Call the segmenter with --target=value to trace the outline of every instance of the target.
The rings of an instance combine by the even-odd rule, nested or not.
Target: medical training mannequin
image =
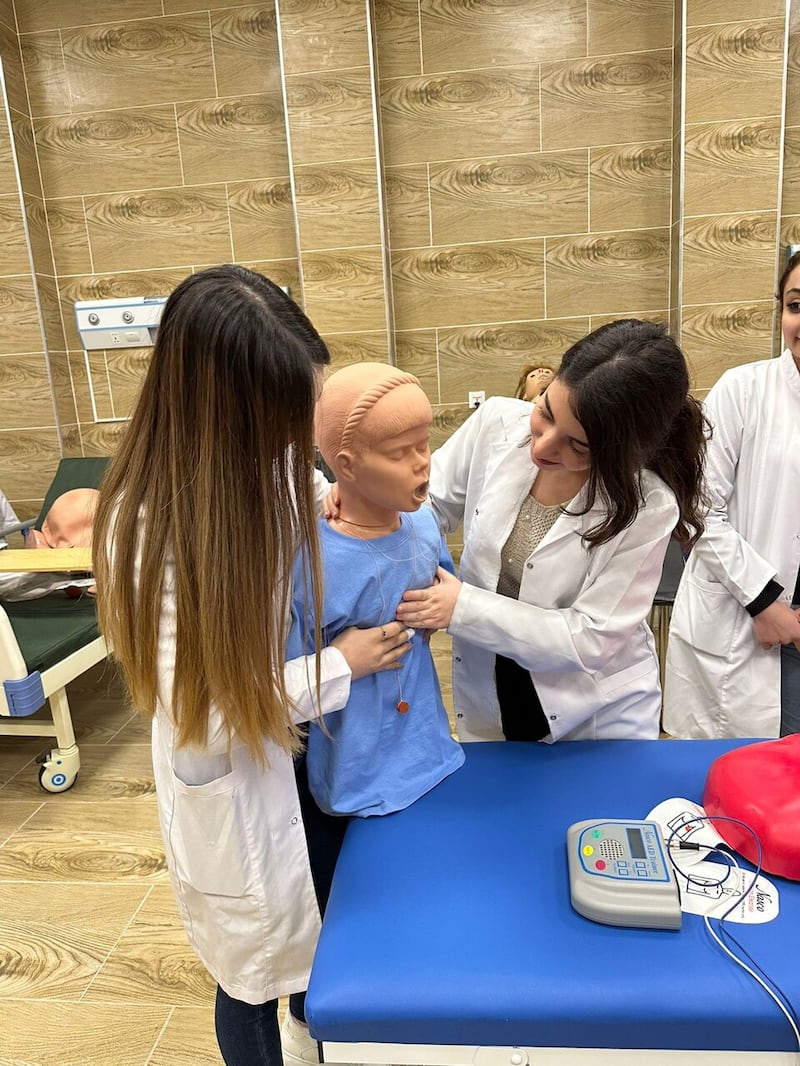
[[[338,518],[319,521],[323,558],[323,632],[332,636],[349,625],[383,625],[393,620],[397,600],[407,588],[431,583],[440,564],[452,570],[450,558],[431,511],[421,506],[426,498],[430,462],[429,441],[432,414],[430,403],[416,378],[385,363],[356,363],[337,372],[327,380],[318,403],[316,419],[318,445],[339,486],[341,502]],[[353,683],[346,708],[326,717],[324,730],[315,722],[310,729],[308,747],[309,782],[313,796],[326,813],[344,815],[386,814],[407,806],[463,762],[463,751],[452,739],[428,643],[419,632],[397,672],[368,676]],[[301,564],[295,574],[294,617],[289,643],[290,656],[314,651],[303,644],[304,594]]]
[[[658,737],[661,697],[654,640],[646,621],[657,587],[668,542],[674,534],[687,545],[702,527],[701,496],[704,426],[699,404],[690,396],[687,365],[679,348],[659,324],[621,319],[593,331],[566,351],[554,380],[534,405],[495,396],[486,402],[432,455],[430,502],[446,532],[463,525],[464,545],[458,579],[441,570],[435,586],[405,593],[396,617],[415,628],[447,628],[453,639],[453,685],[456,722],[461,740],[649,739]]]
[[[94,517],[99,493],[95,488],[77,488],[63,493],[53,501],[42,524],[41,530],[30,528],[24,536],[24,547],[32,549],[50,549],[80,547],[91,547]],[[38,573],[34,572],[0,574],[0,598],[15,601],[39,598],[59,589],[75,589],[78,596],[83,589],[91,595],[94,591],[94,580],[59,572]]]
[[[704,405],[714,431],[709,443],[707,473],[710,508],[705,521],[705,530],[689,557],[673,606],[668,646],[664,700],[664,728],[675,737],[775,737],[800,731],[800,487],[800,252],[790,259],[778,285],[785,350],[781,356],[727,369],[710,391]]]
[[[93,524],[99,493],[95,488],[76,488],[62,494],[54,500],[42,524],[41,530],[30,529],[25,538],[26,547],[41,548],[92,547]]]
[[[526,364],[522,369],[514,395],[517,398],[533,402],[542,394],[554,378],[554,371],[550,368],[535,364]]]
[[[149,367],[129,427],[105,473],[95,519],[93,551],[100,623],[127,682],[134,705],[152,719],[152,755],[160,822],[169,872],[190,943],[217,983],[215,1031],[226,1066],[280,1066],[292,1058],[280,1044],[277,997],[301,995],[306,987],[320,925],[320,906],[309,861],[319,814],[295,772],[293,757],[304,747],[300,723],[345,706],[352,681],[378,670],[392,670],[410,646],[399,623],[362,630],[350,628],[325,643],[318,632],[315,655],[286,661],[293,563],[302,548],[313,576],[307,599],[311,608],[320,604],[320,559],[317,529],[318,493],[314,470],[313,413],[329,352],[313,326],[292,299],[264,276],[234,264],[199,270],[179,284],[165,304]]]
[[[345,367],[326,379],[316,410],[316,441],[322,457],[336,477],[342,499],[338,518],[319,521],[324,595],[321,618],[321,632],[330,640],[347,626],[383,626],[394,621],[395,606],[405,589],[431,583],[439,566],[453,567],[432,511],[423,505],[427,493],[430,459],[429,442],[432,410],[417,378],[385,363],[358,363]],[[397,671],[372,674],[353,682],[345,708],[309,725],[307,757],[308,782],[312,796],[327,815],[378,816],[405,808],[463,764],[464,752],[452,737],[428,641],[418,632]],[[314,652],[314,644],[303,561],[300,557],[294,571],[293,623],[287,646],[288,657]],[[329,845],[319,861],[311,849],[311,868],[326,900],[335,858]],[[282,1029],[284,1049],[310,1039],[300,1017],[290,1007]]]

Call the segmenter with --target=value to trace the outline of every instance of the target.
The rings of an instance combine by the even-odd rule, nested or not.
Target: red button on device
[[[606,868],[606,863],[603,859],[598,859],[595,864],[596,868],[601,871]]]

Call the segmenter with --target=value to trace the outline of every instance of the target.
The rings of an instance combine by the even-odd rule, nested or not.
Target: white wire
[[[704,917],[705,926],[712,938],[726,955],[745,971],[762,987],[773,1000],[787,1019],[800,1049],[800,1033],[791,1015],[780,998],[756,972],[726,946],[714,928],[710,925],[710,917],[707,913]]]
[[[784,1015],[792,1030],[800,1052],[800,1033],[794,1019],[781,998],[745,961],[728,948],[711,924],[709,913],[702,916],[708,933],[722,951],[758,983],[775,1003]],[[762,867],[759,859],[756,872],[749,884],[740,894],[735,903],[728,907],[719,920],[721,927],[728,914],[740,903],[744,901],[756,885]],[[677,826],[672,832],[666,843],[668,856],[674,869],[691,882],[691,874],[678,868],[670,850],[673,840],[681,826]],[[742,871],[733,852],[726,848],[724,855],[729,861],[726,865],[729,872],[733,868]],[[702,816],[697,819],[713,825],[714,816]],[[750,826],[746,826],[753,836],[760,849],[760,842],[756,833]],[[711,846],[709,851],[715,851],[717,847]],[[718,820],[729,820],[718,815]],[[727,879],[727,874],[719,883]]]

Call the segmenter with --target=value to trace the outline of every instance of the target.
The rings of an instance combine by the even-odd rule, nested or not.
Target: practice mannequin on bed
[[[99,492],[92,488],[77,488],[66,492],[55,499],[43,521],[41,530],[31,529],[24,535],[25,548],[43,549],[91,547],[94,517]],[[94,593],[93,579],[56,571],[50,572],[12,572],[0,575],[0,598],[12,601],[35,599],[57,590],[68,589],[70,595],[79,596],[85,592]]]
[[[25,539],[25,546],[31,548],[48,548],[91,547],[94,516],[99,495],[98,490],[93,488],[77,488],[68,491],[56,498],[47,513],[40,530],[31,529]]]

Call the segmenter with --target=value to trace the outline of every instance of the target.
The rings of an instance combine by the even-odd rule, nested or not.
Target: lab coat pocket
[[[652,677],[654,670],[654,662],[650,657],[639,662],[609,675],[595,679],[602,698],[606,701],[619,698],[621,690],[625,689],[637,695],[649,692],[652,688]]]
[[[687,573],[685,577],[685,589],[679,590],[680,600],[673,612],[670,632],[699,651],[718,656],[726,656],[730,648],[739,605],[722,584]]]
[[[169,832],[178,878],[202,893],[224,896],[238,896],[248,891],[248,867],[243,839],[243,813],[240,801],[240,774],[235,770],[220,778],[203,785],[187,785],[173,773],[174,795],[174,810]]]

